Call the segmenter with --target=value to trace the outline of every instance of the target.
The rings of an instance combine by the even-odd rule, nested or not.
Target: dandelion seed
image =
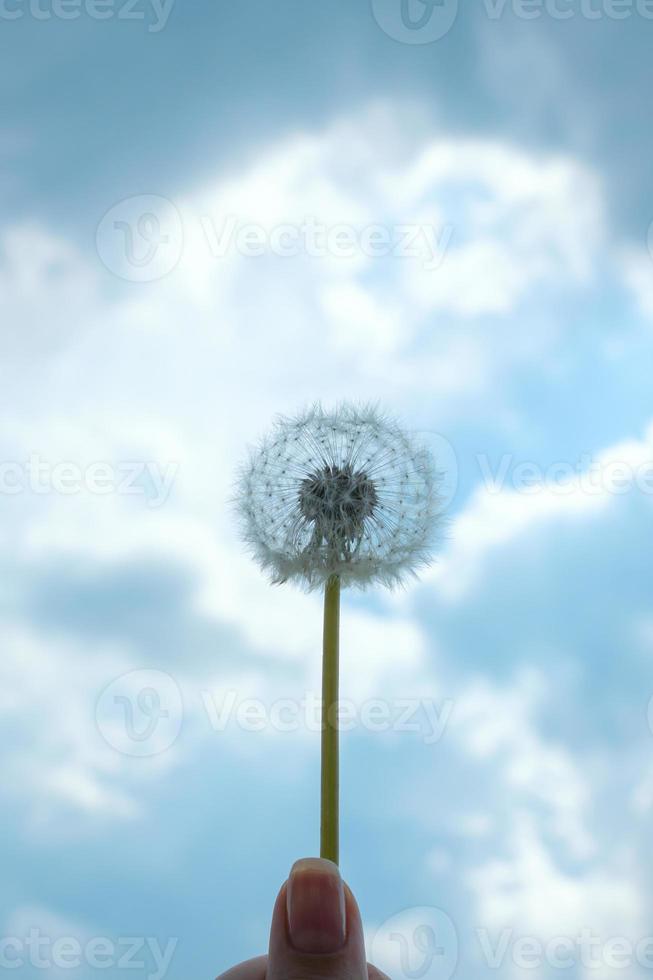
[[[434,535],[438,525],[437,477],[430,454],[414,445],[398,425],[374,408],[345,404],[328,414],[319,405],[294,418],[280,418],[271,434],[251,456],[239,483],[238,502],[245,539],[257,561],[277,583],[293,581],[312,589],[322,586],[335,574],[343,584],[364,587],[375,582],[394,587],[430,561]],[[287,456],[273,451],[280,445],[289,446]]]
[[[430,454],[415,445],[397,424],[372,407],[344,404],[328,414],[318,404],[295,418],[280,418],[258,450],[252,453],[239,479],[237,501],[244,538],[257,561],[276,583],[296,581],[309,590],[324,587],[321,820],[321,856],[337,863],[339,850],[338,786],[339,754],[337,719],[339,659],[340,584],[364,588],[375,582],[394,587],[430,561],[439,515],[436,471]]]

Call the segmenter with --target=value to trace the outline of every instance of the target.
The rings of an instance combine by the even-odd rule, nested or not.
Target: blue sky
[[[645,0],[444,5],[425,20],[436,39],[401,25],[399,1],[145,5],[70,3],[7,0],[0,12],[0,381],[4,397],[0,428],[0,721],[3,761],[0,908],[1,965],[20,977],[122,977],[132,956],[132,977],[206,978],[264,949],[272,901],[293,860],[317,850],[319,746],[308,707],[319,686],[320,597],[268,586],[237,540],[229,499],[237,462],[278,413],[346,398],[382,401],[432,448],[446,474],[446,532],[435,567],[401,594],[344,595],[342,688],[354,721],[343,737],[342,866],[362,906],[371,958],[398,980],[423,967],[415,929],[430,924],[447,948],[421,976],[605,980],[647,977],[653,967],[650,824],[653,807],[651,536],[653,529],[653,288],[650,106],[652,18]],[[406,936],[412,958],[401,967],[396,933]],[[429,10],[411,0],[414,19]]]

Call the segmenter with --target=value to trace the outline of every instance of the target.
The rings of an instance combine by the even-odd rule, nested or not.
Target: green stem
[[[324,608],[323,655],[322,698],[322,743],[321,776],[321,856],[337,864],[339,859],[339,765],[338,720],[339,652],[340,578],[334,574],[325,585]]]

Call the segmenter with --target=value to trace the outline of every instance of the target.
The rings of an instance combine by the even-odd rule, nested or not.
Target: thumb
[[[296,862],[276,901],[271,929],[267,976],[265,980],[368,980],[368,975],[360,914],[354,896],[343,882],[336,864],[322,859],[306,859]]]

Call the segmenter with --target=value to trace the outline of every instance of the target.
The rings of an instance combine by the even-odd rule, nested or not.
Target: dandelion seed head
[[[294,418],[281,417],[244,466],[239,478],[236,500],[244,538],[257,561],[275,582],[295,581],[310,589],[323,585],[331,575],[338,574],[343,584],[363,587],[375,581],[393,587],[430,562],[439,519],[437,476],[431,454],[415,445],[394,421],[385,417],[376,408],[345,403],[327,413],[318,404]]]

